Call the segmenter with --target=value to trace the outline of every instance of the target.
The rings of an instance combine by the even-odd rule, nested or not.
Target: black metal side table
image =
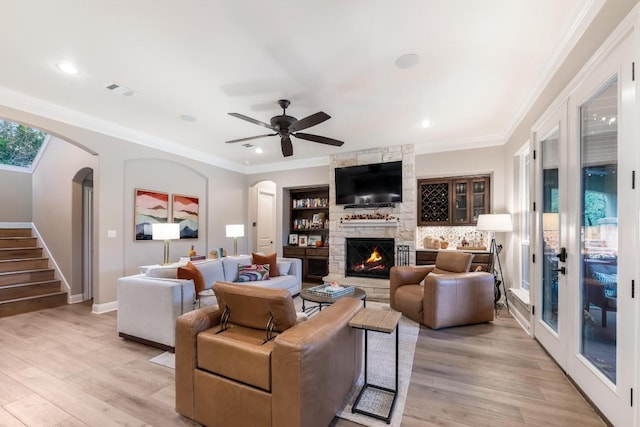
[[[351,327],[365,330],[364,363],[364,384],[355,401],[352,407],[352,411],[370,416],[384,421],[389,425],[397,397],[398,387],[399,344],[399,331],[398,327],[399,321],[402,316],[400,312],[388,310],[369,309],[365,308],[353,317],[349,323]],[[368,383],[368,331],[390,334],[396,331],[395,360],[395,387],[392,389],[378,385]],[[387,416],[384,416],[364,410],[358,409],[358,405],[365,392],[368,388],[376,389],[390,393],[393,397]]]

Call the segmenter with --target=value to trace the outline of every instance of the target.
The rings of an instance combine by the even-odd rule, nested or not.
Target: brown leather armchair
[[[332,420],[360,375],[362,366],[362,331],[349,327],[348,322],[362,308],[362,300],[343,297],[307,321],[296,323],[296,314],[291,295],[285,290],[217,282],[213,288],[220,306],[207,307],[179,316],[176,326],[176,410],[181,414],[206,426],[306,426],[326,427]]]
[[[392,267],[390,273],[390,306],[408,317],[433,329],[492,321],[494,317],[494,278],[492,274],[484,272],[468,272],[474,255],[467,253],[440,251],[436,259],[436,264],[431,266],[400,266]]]

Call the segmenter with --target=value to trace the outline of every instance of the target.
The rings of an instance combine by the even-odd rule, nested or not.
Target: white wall
[[[70,144],[57,144],[46,154],[34,174],[33,199],[39,212],[32,214],[37,227],[46,231],[47,245],[51,243],[48,236],[60,243],[53,243],[52,255],[61,265],[64,275],[69,274],[72,245],[66,238],[57,239],[65,229],[55,230],[54,225],[72,219],[70,199],[72,190],[71,180],[81,167],[94,168],[94,205],[96,213],[95,233],[97,282],[94,286],[94,310],[115,308],[117,278],[136,272],[138,263],[156,263],[162,259],[162,247],[160,242],[133,242],[133,188],[146,188],[187,195],[204,195],[200,201],[203,213],[200,224],[207,233],[201,234],[197,242],[176,242],[173,253],[177,256],[192,244],[202,248],[224,246],[230,251],[234,243],[225,237],[224,224],[229,223],[247,223],[247,183],[244,175],[95,132],[66,124],[5,106],[0,105],[0,117],[29,125],[61,138]],[[117,238],[107,238],[107,230],[115,230]],[[239,242],[239,250],[246,251],[246,242]]]
[[[427,178],[488,174],[492,175],[491,184],[491,213],[505,213],[506,209],[505,198],[505,178],[504,147],[500,145],[492,147],[416,155],[415,161],[416,179]]]
[[[32,178],[30,173],[4,170],[0,170],[0,200],[3,200],[0,204],[0,222],[32,222],[32,208],[31,204],[32,192],[31,188],[32,184]]]

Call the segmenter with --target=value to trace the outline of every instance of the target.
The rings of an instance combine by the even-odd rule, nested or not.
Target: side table
[[[399,312],[388,310],[370,309],[364,308],[355,315],[348,324],[352,327],[365,330],[364,363],[364,384],[355,401],[352,407],[352,412],[356,412],[380,419],[389,424],[390,422],[396,400],[398,388],[399,343],[399,334],[398,325],[402,314]],[[396,331],[395,358],[395,387],[392,389],[378,385],[368,383],[368,331],[390,334]],[[393,399],[386,417],[378,414],[363,410],[358,409],[358,405],[363,395],[368,388],[376,389],[387,392],[393,395]]]

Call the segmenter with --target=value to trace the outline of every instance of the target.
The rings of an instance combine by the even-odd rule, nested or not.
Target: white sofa
[[[193,280],[177,279],[177,267],[183,265],[178,263],[166,266],[155,266],[147,267],[145,273],[124,277],[118,279],[118,302],[117,327],[119,336],[167,350],[172,351],[175,345],[175,324],[177,317],[198,307],[198,304],[209,305],[216,303],[215,296],[203,298],[200,304],[195,300],[195,288]],[[193,262],[203,275],[206,289],[210,289],[212,285],[218,281],[235,282],[238,276],[238,264],[252,264],[252,257],[248,255],[237,256]],[[268,280],[249,282],[247,284],[287,290],[294,296],[300,293],[302,278],[302,264],[299,258],[276,258],[281,275]]]

